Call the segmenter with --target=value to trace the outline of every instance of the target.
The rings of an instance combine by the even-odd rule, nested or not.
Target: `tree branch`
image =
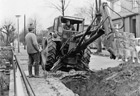
[[[140,5],[139,1],[136,1],[138,5]]]
[[[1,30],[1,32],[5,33],[7,36],[7,32]]]
[[[70,0],[69,0],[67,4],[65,0],[59,0],[59,4],[55,4],[51,2],[50,1],[51,6],[48,6],[56,9],[60,12],[61,12],[62,15],[64,15],[65,11],[67,8],[70,2]]]
[[[54,8],[61,12],[61,7],[52,3],[51,3]]]
[[[70,0],[69,0],[67,4],[64,8],[64,10],[66,10],[70,3]]]

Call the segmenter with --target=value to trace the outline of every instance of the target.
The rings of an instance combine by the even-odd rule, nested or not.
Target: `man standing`
[[[30,24],[29,28],[28,29],[29,33],[27,33],[27,35],[25,37],[26,42],[27,46],[27,52],[29,56],[29,62],[28,67],[29,77],[33,77],[32,71],[32,67],[34,64],[35,77],[39,77],[39,60],[40,62],[39,58],[40,60],[39,55],[39,48],[36,36],[34,33],[35,32],[35,28],[34,28],[33,24]]]

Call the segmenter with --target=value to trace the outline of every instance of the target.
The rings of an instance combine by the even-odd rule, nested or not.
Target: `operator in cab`
[[[62,27],[66,30],[70,30],[75,31],[75,29],[73,25],[71,24],[69,20],[66,20],[66,24]]]

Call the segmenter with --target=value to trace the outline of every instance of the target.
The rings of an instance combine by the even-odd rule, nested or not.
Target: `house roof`
[[[111,15],[111,18],[114,20],[124,17],[124,18],[127,17],[132,16],[139,15],[138,10],[137,9],[131,10],[128,8],[128,9],[124,7],[120,7],[122,8],[125,9],[119,12],[117,12],[118,14],[115,14],[113,11],[114,14]],[[117,0],[106,0],[112,3],[113,5],[114,3],[115,2],[119,0]],[[121,15],[119,17],[118,13],[119,14]]]
[[[119,0],[106,0],[110,2],[115,2]]]
[[[112,17],[111,15],[112,19],[113,20],[119,19],[123,17],[123,18],[133,16],[139,15],[139,13],[135,13],[127,12],[120,12],[120,14],[119,12],[120,16],[116,14],[115,13]]]

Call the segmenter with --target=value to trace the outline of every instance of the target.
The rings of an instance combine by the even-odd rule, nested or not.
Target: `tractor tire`
[[[48,38],[48,45],[46,46],[48,46],[47,59],[46,63],[47,63],[45,66],[46,71],[50,71],[50,70],[53,66],[56,61],[56,43],[50,38]]]
[[[84,51],[83,56],[82,54],[83,57],[81,59],[82,66],[81,67],[86,70],[90,69],[89,68],[89,64],[91,55],[91,51],[89,47],[87,47]]]

